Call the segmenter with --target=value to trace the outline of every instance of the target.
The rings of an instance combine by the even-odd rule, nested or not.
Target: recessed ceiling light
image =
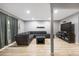
[[[29,14],[30,14],[30,10],[27,10],[26,13]]]
[[[59,12],[58,11],[57,9],[55,10],[54,11],[55,14]]]

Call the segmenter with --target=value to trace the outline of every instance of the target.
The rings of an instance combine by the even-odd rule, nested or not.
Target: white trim
[[[14,42],[6,46],[4,46],[4,47],[0,49],[0,51],[2,51],[7,48],[11,46],[17,42]]]

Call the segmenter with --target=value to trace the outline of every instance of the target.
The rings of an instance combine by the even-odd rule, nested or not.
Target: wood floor
[[[0,56],[50,56],[51,54],[51,53],[50,50],[51,52],[50,48],[51,50],[50,43],[50,39],[45,39],[45,44],[38,44],[37,46],[36,41],[36,39],[34,39],[29,46],[17,46],[16,43],[13,45],[9,47],[2,51],[0,51]],[[71,43],[71,44],[64,41],[56,37],[54,39],[54,55],[57,56],[79,56],[79,44]]]
[[[45,44],[38,44],[37,46],[36,41],[36,39],[33,39],[33,40],[29,46],[16,46],[16,44],[12,45],[14,46],[9,47],[6,49],[0,52],[0,55],[3,56],[50,56],[50,39],[45,39]]]
[[[57,56],[79,56],[79,44],[72,43],[68,43],[56,37],[54,40],[54,55]]]

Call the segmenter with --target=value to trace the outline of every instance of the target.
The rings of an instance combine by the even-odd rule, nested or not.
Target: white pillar
[[[50,7],[51,13],[51,36],[50,34],[51,38],[51,54],[53,57],[54,53],[54,42],[53,37],[54,39],[53,28],[53,5],[54,4],[50,3]]]

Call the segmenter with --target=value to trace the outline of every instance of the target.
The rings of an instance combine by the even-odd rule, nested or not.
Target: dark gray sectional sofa
[[[33,39],[34,38],[37,36],[43,36],[47,37],[48,35],[46,31],[31,31],[22,33],[16,35],[15,38],[17,45],[29,45]]]
[[[48,33],[45,31],[29,31],[29,33],[34,35],[34,37],[39,36],[44,36]]]
[[[15,36],[15,38],[17,45],[29,45],[33,39],[34,36],[28,33],[28,32],[26,33],[21,33]]]

